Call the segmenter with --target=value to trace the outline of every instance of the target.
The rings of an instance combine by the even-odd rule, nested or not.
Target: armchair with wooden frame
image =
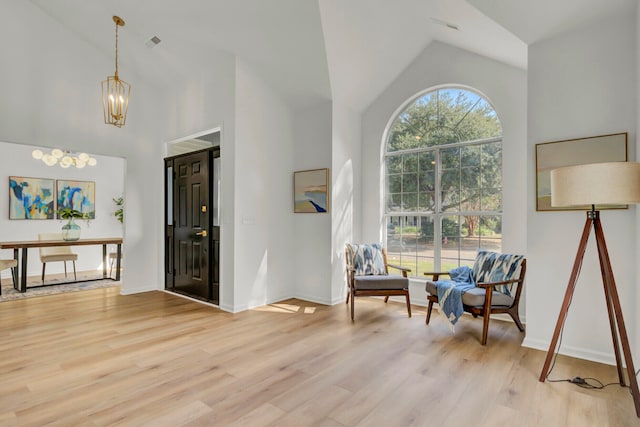
[[[483,316],[483,327],[481,344],[486,346],[490,314],[509,314],[520,331],[524,333],[524,327],[520,320],[518,310],[519,302],[522,292],[526,270],[526,259],[520,255],[500,254],[488,251],[479,251],[472,270],[472,275],[475,283],[475,287],[463,293],[462,298],[463,310],[471,314],[475,318],[479,316]],[[436,284],[442,275],[449,275],[449,272],[427,272],[423,274],[433,277],[426,284],[428,304],[426,324],[430,321],[433,304],[439,302]]]
[[[354,321],[354,310],[355,296],[385,296],[385,304],[390,296],[405,295],[408,314],[411,318],[411,309],[409,291],[409,281],[407,274],[412,270],[399,266],[387,264],[387,257],[385,249],[379,244],[347,244],[345,249],[346,257],[346,268],[347,282],[349,289],[346,300],[347,305],[351,299],[351,320]],[[389,274],[389,267],[399,270],[401,274]]]

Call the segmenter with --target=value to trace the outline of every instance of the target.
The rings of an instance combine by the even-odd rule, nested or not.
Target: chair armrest
[[[497,286],[510,284],[514,283],[518,283],[521,279],[514,279],[512,280],[496,282],[482,282],[476,283],[476,286],[479,287],[484,288],[488,288]]]
[[[391,264],[386,264],[386,266],[400,270],[402,272],[402,276],[406,278],[408,275],[407,273],[411,272],[411,269],[405,267],[393,265]]]
[[[444,275],[449,275],[449,272],[424,272],[424,275],[429,276],[429,275],[432,276],[432,281],[437,281],[439,280],[439,276]]]

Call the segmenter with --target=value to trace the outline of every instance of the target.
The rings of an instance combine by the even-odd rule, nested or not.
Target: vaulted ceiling
[[[109,57],[114,55],[114,26],[111,15],[120,15],[127,23],[120,33],[120,69],[123,76],[129,68],[159,87],[187,70],[203,66],[208,56],[227,53],[236,56],[249,64],[273,86],[294,109],[326,99],[339,98],[361,112],[435,39],[524,69],[527,65],[527,45],[584,23],[592,21],[611,10],[632,6],[635,0],[539,0],[534,2],[525,0],[352,0],[136,0],[30,0],[39,8],[73,33]],[[148,40],[155,35],[162,41],[157,46],[149,47]]]

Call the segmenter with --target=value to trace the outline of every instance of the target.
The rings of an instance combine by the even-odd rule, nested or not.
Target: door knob
[[[207,232],[206,230],[202,230],[201,232],[194,233],[198,236],[206,237],[207,236]]]

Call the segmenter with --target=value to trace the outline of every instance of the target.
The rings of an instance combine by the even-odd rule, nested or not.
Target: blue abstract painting
[[[313,170],[294,172],[294,213],[324,213],[328,212],[328,169],[317,169]]]
[[[10,198],[9,205],[9,219],[54,219],[54,179],[49,179],[9,176],[9,187]]]
[[[86,181],[57,180],[57,209],[68,208],[74,209],[89,215],[90,219],[95,219],[95,182]]]

